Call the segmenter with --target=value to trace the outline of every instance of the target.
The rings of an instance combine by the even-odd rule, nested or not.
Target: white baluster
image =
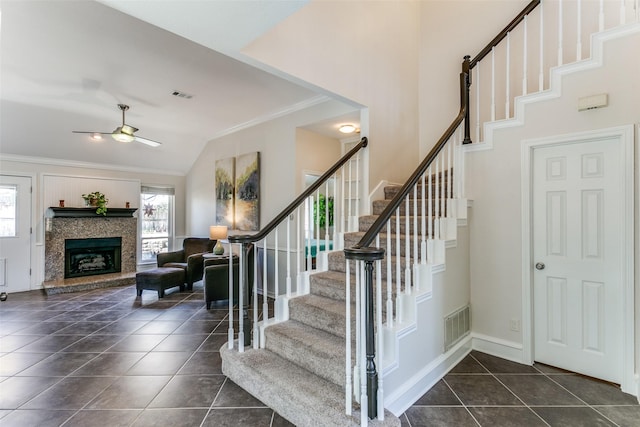
[[[361,350],[360,361],[360,384],[361,396],[360,400],[361,410],[361,425],[367,426],[368,422],[368,409],[367,388],[366,365],[366,344],[365,340],[366,334],[366,318],[365,314],[366,304],[364,289],[365,284],[364,275],[364,262],[358,261],[357,265],[358,265],[359,276],[357,280],[359,284],[361,297],[360,306],[360,316],[361,320],[360,325],[360,332],[361,342],[360,346]]]
[[[360,195],[360,175],[359,168],[360,154],[359,152],[356,156],[356,180],[355,178],[356,186],[355,207],[354,226],[355,228],[355,219],[357,219],[359,215]],[[352,231],[356,231],[355,229]]]
[[[563,1],[559,0],[558,5],[559,10],[558,11],[558,56],[557,65],[559,66],[563,64]]]
[[[341,230],[342,234],[347,231],[346,222],[345,211],[348,200],[346,197],[345,188],[345,182],[346,178],[345,173],[345,168],[344,165],[341,169],[341,197],[342,201],[340,222]]]
[[[228,342],[228,348],[233,350],[234,344],[234,334],[233,321],[234,317],[233,308],[233,283],[231,277],[228,284],[229,299],[228,304],[229,315]],[[229,247],[230,260],[231,258],[232,250],[231,252],[232,246],[230,242]]]
[[[576,57],[576,61],[580,61],[582,58],[582,45],[581,40],[582,34],[581,36],[582,30],[582,12],[581,10],[582,6],[582,0],[577,0],[577,36]]]
[[[439,158],[441,162],[441,183],[442,189],[440,197],[440,217],[446,217],[446,188],[447,184],[445,180],[446,180],[447,175],[445,161],[445,155],[446,151],[440,153]],[[443,237],[446,239],[446,236]]]
[[[411,235],[410,230],[410,210],[409,195],[407,195],[405,199],[405,262],[405,292],[410,295],[411,291],[411,271],[410,267],[411,261],[410,262],[411,256],[410,239]],[[400,248],[398,248],[398,252],[400,253]]]
[[[287,219],[285,219],[286,223],[286,234],[287,238],[286,249],[286,268],[287,272],[286,281],[286,293],[287,299],[291,297],[292,288],[291,269],[291,258],[290,235],[290,221]]]
[[[257,249],[255,243],[252,249],[253,253],[253,265],[249,267],[252,268],[253,273],[253,300],[252,304],[254,321],[253,326],[253,348],[258,350],[259,346],[259,339],[260,335],[259,333],[258,318],[259,320],[258,311],[258,288],[257,284],[258,278],[258,264]],[[240,247],[240,251],[242,251],[242,247]]]
[[[439,224],[440,212],[439,193],[440,193],[439,189],[440,185],[439,166],[439,160],[440,159],[436,158],[435,163],[435,189],[434,187],[435,192],[434,196],[435,208],[435,212],[434,216],[436,224],[434,224],[434,230],[435,232],[434,239],[440,239],[440,230]]]
[[[244,352],[244,288],[243,278],[239,278],[238,295],[238,319],[239,323],[238,334],[238,352]],[[228,268],[229,273],[228,276],[230,289],[233,289],[233,259],[231,249],[231,245],[230,247]],[[239,258],[239,272],[243,272],[244,259],[242,247],[240,245]],[[229,295],[231,300],[233,300],[233,291]]]
[[[266,324],[269,318],[268,311],[268,287],[267,264],[268,261],[267,256],[268,249],[267,242],[267,236],[263,240],[263,278],[262,282],[263,312],[263,323]],[[259,347],[264,349],[265,343],[261,342]]]
[[[337,184],[337,174],[333,174],[333,197],[334,203],[332,215],[333,219],[333,249],[337,249],[341,246],[337,244],[338,240],[338,228],[336,222],[336,210],[338,206],[339,202]],[[328,246],[326,250],[329,250]],[[328,218],[327,221],[328,223]]]
[[[599,25],[599,32],[604,31],[604,0],[600,0],[599,17],[599,21],[598,19]]]
[[[495,121],[496,114],[495,93],[496,88],[495,87],[495,45],[491,50],[491,121]]]
[[[620,26],[625,25],[626,21],[626,13],[625,0],[620,0]]]
[[[396,217],[396,225],[395,232],[396,240],[395,249],[396,271],[396,286],[397,290],[396,299],[396,310],[398,322],[402,323],[404,319],[403,314],[401,302],[399,297],[401,294],[401,268],[400,245],[400,209],[398,208],[395,213]]]
[[[386,226],[386,247],[387,249],[385,254],[387,271],[386,279],[387,285],[387,325],[389,328],[393,326],[393,299],[392,294],[393,286],[392,263],[392,257],[390,252],[391,246],[391,222],[392,221],[388,220]]]
[[[523,25],[524,25],[523,48],[523,70],[522,91],[522,95],[527,95],[527,86],[528,76],[527,78],[528,70],[528,15],[525,15]]]
[[[452,140],[448,144],[448,158],[447,160],[448,164],[448,168],[447,172],[449,177],[447,181],[447,200],[451,200],[453,197],[453,174],[452,151],[453,147],[455,144],[455,133]],[[453,217],[453,212],[451,209],[447,211],[447,217]]]
[[[382,290],[381,265],[381,260],[377,260],[375,264],[376,272],[376,329],[377,333],[376,346],[376,361],[378,373],[377,406],[377,412],[378,420],[383,420],[384,418],[383,384],[382,365],[381,361],[384,359],[383,348],[382,305]],[[380,239],[379,234],[376,238],[376,247],[380,247]]]
[[[315,240],[316,252],[315,250],[316,258],[316,270],[318,266],[317,264],[317,260],[319,256],[320,248],[320,243],[321,239],[320,234],[320,196],[321,196],[319,188],[316,192],[316,198],[313,211],[314,211],[315,229]]]
[[[510,67],[510,54],[511,34],[509,31],[506,38],[506,73],[505,104],[505,117],[507,120],[510,116],[510,74],[511,76]]]
[[[480,66],[481,62],[476,63],[476,75],[475,79],[476,83],[476,136],[476,142],[480,142],[481,117],[480,114],[480,88],[481,84],[480,75]]]
[[[428,177],[428,190],[427,207],[427,211],[428,219],[427,217],[428,235],[428,239],[434,239],[433,230],[433,185],[432,166],[429,166],[427,171]],[[429,262],[433,262],[432,253],[429,253],[428,256]]]
[[[305,200],[305,214],[308,220],[307,221],[308,226],[306,232],[306,243],[305,247],[307,252],[306,257],[306,266],[305,271],[312,270],[312,241],[313,233],[312,235],[313,214],[313,210],[312,208],[314,200],[312,195]]]
[[[348,169],[349,170],[348,177],[348,198],[349,202],[348,207],[348,216],[347,221],[348,227],[348,231],[355,231],[351,229],[352,217],[352,206],[353,202],[352,195],[353,177],[352,172],[352,164],[353,160],[349,160]]]
[[[420,203],[421,207],[421,264],[426,264],[426,241],[428,237],[426,235],[427,231],[426,226],[426,199],[425,195],[426,187],[426,177],[424,173],[421,178],[421,199]]]
[[[539,85],[538,90],[543,92],[544,88],[544,12],[543,10],[544,6],[544,2],[541,2],[539,7],[540,11],[540,17],[539,40]]]
[[[345,345],[346,349],[345,356],[345,410],[346,415],[351,415],[352,411],[352,376],[351,371],[352,367],[351,354],[351,306],[350,302],[351,298],[350,294],[351,292],[351,284],[350,264],[349,260],[345,260],[346,264],[345,267],[346,271],[345,306],[346,329],[345,336]]]
[[[296,210],[296,273],[296,280],[297,292],[300,293],[302,288],[302,278],[301,271],[302,273],[301,250],[301,242],[302,238],[301,233],[301,204]]]
[[[413,234],[414,238],[413,252],[414,264],[416,264],[419,262],[418,253],[419,234],[418,233],[418,204],[417,206],[418,200],[418,183],[414,187],[414,192],[413,215],[413,226],[414,230],[412,234]]]
[[[325,237],[324,235],[325,243],[325,251],[329,250],[329,230],[330,226],[329,217],[329,179],[325,183]]]

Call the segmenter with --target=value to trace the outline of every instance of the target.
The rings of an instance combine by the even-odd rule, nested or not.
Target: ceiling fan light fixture
[[[97,133],[94,133],[90,135],[91,139],[96,140],[94,141],[99,141],[103,139],[101,134]]]
[[[343,124],[338,129],[341,133],[348,134],[355,132],[357,128],[352,124]]]
[[[134,141],[135,137],[125,132],[123,132],[123,128],[119,127],[111,134],[112,138],[119,142],[128,143]]]

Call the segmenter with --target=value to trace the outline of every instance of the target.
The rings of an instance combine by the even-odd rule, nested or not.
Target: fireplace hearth
[[[117,273],[121,271],[121,257],[122,237],[112,237],[110,238],[95,238],[73,239],[65,239],[65,264],[64,275],[65,279],[79,277],[113,273]]]

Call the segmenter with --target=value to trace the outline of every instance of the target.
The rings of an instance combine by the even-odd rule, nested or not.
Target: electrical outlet
[[[520,320],[514,318],[510,320],[510,330],[515,332],[519,332],[520,330]]]

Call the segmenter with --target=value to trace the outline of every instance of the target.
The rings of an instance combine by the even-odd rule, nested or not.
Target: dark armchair
[[[211,252],[216,241],[208,238],[185,238],[183,242],[183,250],[157,254],[157,263],[158,267],[176,267],[185,269],[185,280],[188,290],[192,290],[194,282],[203,279],[204,261],[202,254],[207,252]]]
[[[210,309],[212,301],[229,300],[229,259],[226,257],[221,257],[205,260],[204,275],[203,284],[204,282],[204,296],[207,309]],[[246,301],[251,301],[251,294],[253,287],[253,281],[254,273],[253,268],[254,250],[252,246],[247,255],[245,261],[248,267],[248,277]],[[238,290],[240,273],[239,268],[239,258],[234,255],[232,263],[233,269],[233,282],[234,302],[238,302]]]

